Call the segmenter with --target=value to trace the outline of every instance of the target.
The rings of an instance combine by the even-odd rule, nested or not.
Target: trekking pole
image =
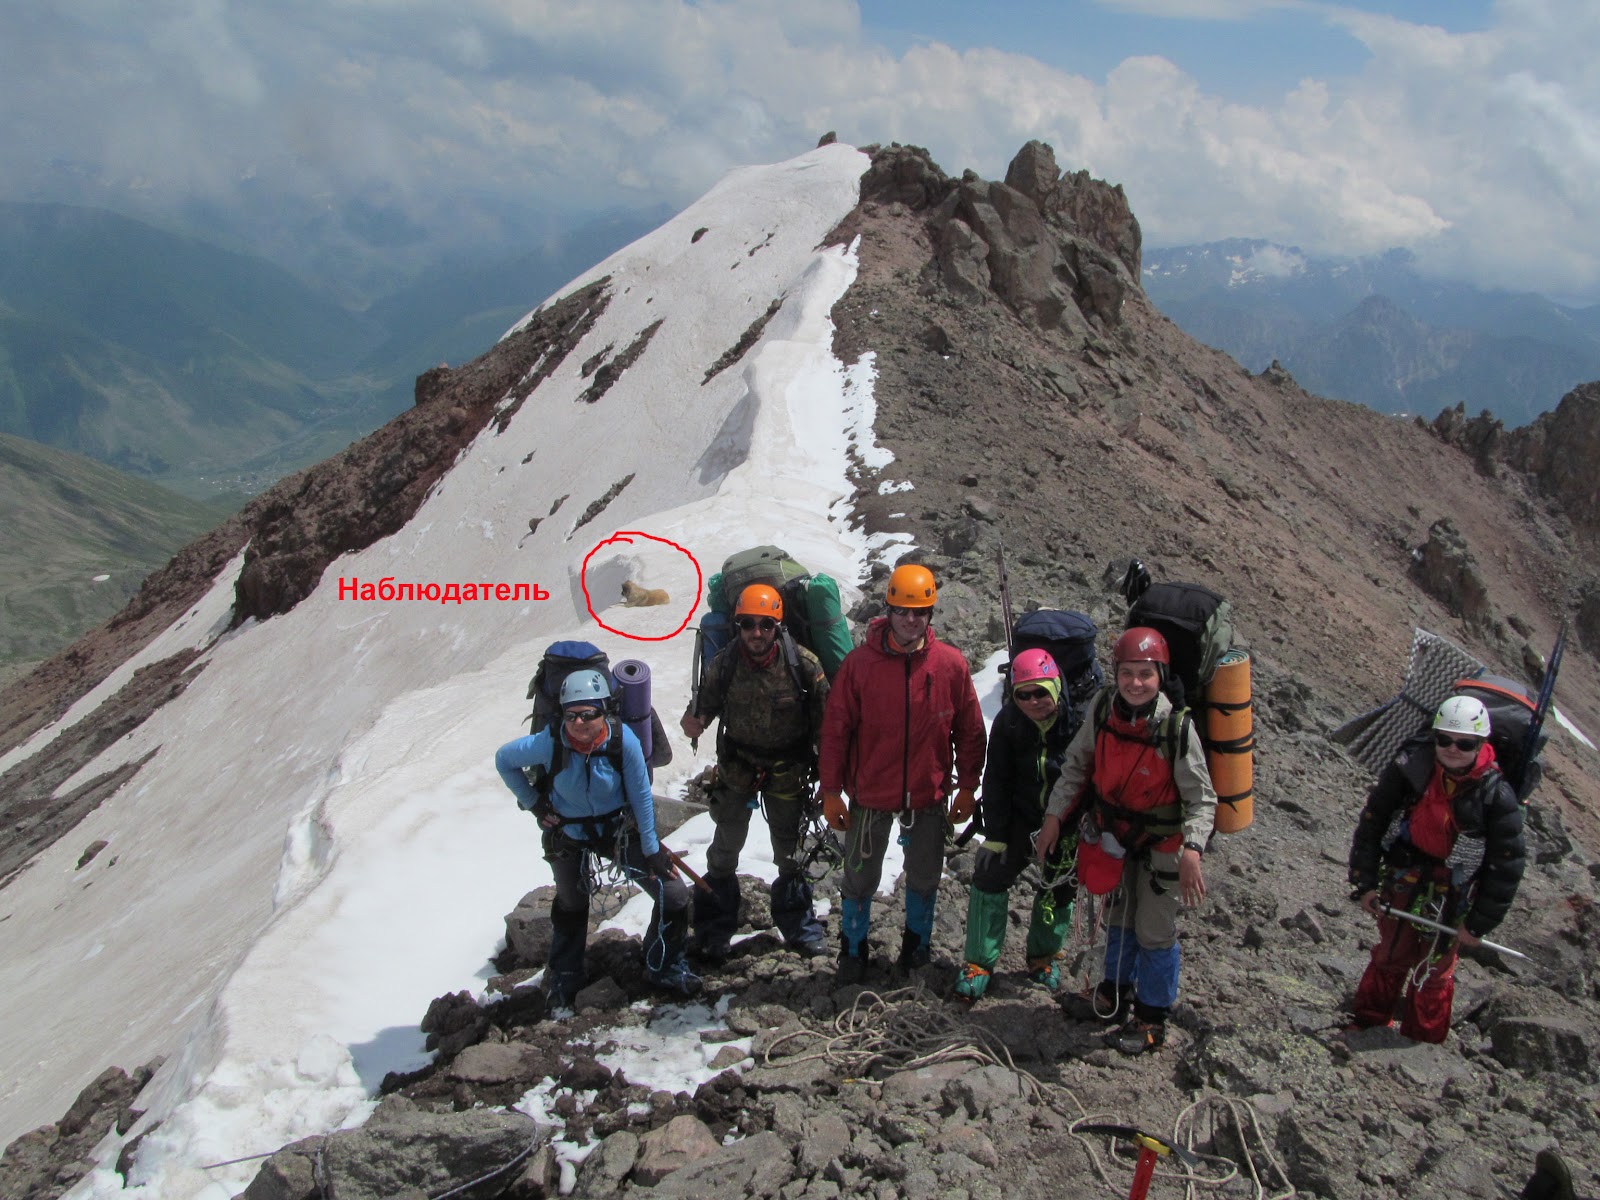
[[[697,888],[708,893],[713,890],[703,877],[694,871],[678,853],[668,849],[667,852],[673,864],[687,875]]]
[[[1007,568],[1002,537],[998,539],[997,550],[997,561],[1002,614],[1008,661],[1013,657],[1013,647],[1012,626],[1013,620]]]
[[[1523,742],[1521,763],[1518,778],[1511,781],[1515,790],[1520,793],[1529,768],[1536,752],[1544,723],[1552,703],[1554,687],[1564,653],[1568,630],[1568,621],[1563,618],[1555,645],[1546,664],[1533,715]]]
[[[1458,931],[1450,926],[1416,914],[1397,909],[1392,906],[1381,903],[1377,905],[1380,912],[1398,919],[1402,919],[1432,930],[1455,935]],[[1504,945],[1480,937],[1478,944],[1493,950],[1521,959],[1528,960],[1529,956]]]

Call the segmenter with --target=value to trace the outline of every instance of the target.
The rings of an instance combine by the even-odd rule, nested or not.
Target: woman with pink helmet
[[[1043,649],[1028,649],[1019,654],[1011,665],[1006,701],[991,726],[977,827],[984,840],[976,855],[969,897],[965,965],[955,987],[957,995],[973,1003],[985,993],[1001,954],[1009,921],[1009,893],[1032,857],[1032,839],[1043,819],[1045,803],[1078,723],[1057,662]],[[1026,944],[1028,980],[1053,991],[1060,985],[1056,959],[1071,921],[1073,890],[1070,872],[1055,858],[1044,869],[1048,885],[1035,896]]]

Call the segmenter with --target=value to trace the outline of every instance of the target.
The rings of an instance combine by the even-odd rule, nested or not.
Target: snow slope
[[[845,448],[884,462],[871,443],[871,360],[847,371],[832,356],[829,308],[854,278],[847,248],[818,248],[854,203],[867,158],[837,144],[785,163],[737,171],[674,220],[600,265],[565,291],[609,274],[613,299],[585,342],[527,399],[503,435],[490,427],[462,455],[406,529],[330,567],[317,590],[291,613],[222,637],[208,608],[206,666],[186,692],[86,769],[85,778],[159,748],[154,760],[0,896],[0,1142],[57,1117],[101,1068],[170,1056],[143,1098],[163,1125],[143,1146],[130,1192],[165,1199],[233,1195],[256,1166],[199,1169],[364,1117],[366,1092],[387,1069],[415,1063],[422,1047],[415,1025],[433,996],[465,987],[477,991],[514,901],[545,880],[535,835],[491,765],[494,748],[519,732],[526,682],[544,643],[574,636],[653,666],[657,704],[670,723],[687,698],[691,639],[635,641],[600,628],[585,608],[583,583],[615,629],[666,639],[687,619],[697,597],[693,556],[707,577],[727,553],[747,545],[777,541],[815,569],[859,580],[873,547],[851,526]],[[543,601],[360,601],[339,597],[339,580],[537,584],[551,594]],[[596,404],[574,402],[589,384],[580,366],[605,348],[622,349],[652,322],[663,321],[644,353]],[[707,369],[777,297],[784,301],[760,339],[734,366],[703,383]],[[668,589],[674,603],[632,611],[612,605],[623,577]],[[676,738],[677,759],[656,780],[667,795],[706,762]],[[120,1193],[120,1178],[97,1171],[79,1192]],[[709,832],[692,823],[679,835],[701,862]],[[633,476],[595,520],[576,523],[614,484]],[[91,841],[109,847],[80,870],[78,856]]]

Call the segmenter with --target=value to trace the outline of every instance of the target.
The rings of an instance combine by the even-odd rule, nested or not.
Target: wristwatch
[[[1205,848],[1201,843],[1194,841],[1186,841],[1182,848],[1186,850],[1193,850],[1203,857],[1205,852]]]

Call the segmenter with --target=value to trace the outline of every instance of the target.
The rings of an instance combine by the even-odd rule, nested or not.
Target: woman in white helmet
[[[1352,1002],[1355,1027],[1388,1025],[1403,997],[1400,1033],[1414,1040],[1439,1043],[1448,1035],[1459,945],[1473,945],[1503,921],[1524,872],[1523,811],[1511,786],[1501,776],[1489,738],[1491,721],[1483,703],[1471,697],[1453,696],[1441,703],[1428,736],[1409,740],[1373,785],[1357,825],[1348,862],[1354,898],[1378,921],[1379,939]],[[1454,937],[1383,913],[1383,905],[1455,927]]]
[[[699,993],[702,981],[685,964],[684,945],[689,922],[689,894],[657,836],[653,795],[642,749],[634,732],[616,717],[611,681],[598,670],[576,670],[560,685],[560,721],[500,746],[495,758],[496,769],[521,808],[539,817],[545,859],[550,863],[556,892],[551,905],[552,941],[544,980],[548,1007],[569,1008],[586,979],[584,964],[591,882],[587,859],[590,854],[614,860],[655,902],[644,940],[645,963],[651,983],[683,998]],[[633,824],[624,822],[625,810],[632,810]],[[537,786],[529,777],[528,769],[536,769]]]

